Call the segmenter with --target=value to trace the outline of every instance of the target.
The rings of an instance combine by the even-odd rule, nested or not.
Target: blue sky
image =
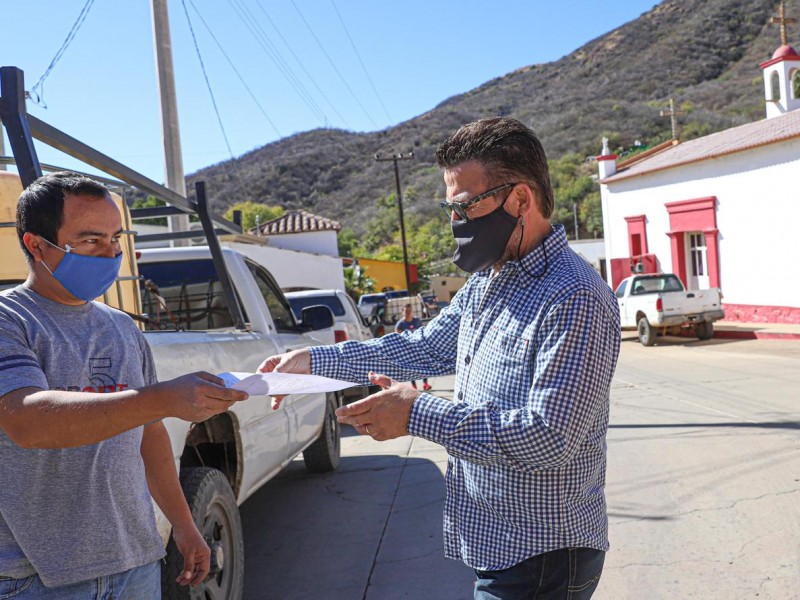
[[[589,41],[641,15],[657,4],[656,0],[563,0],[518,0],[508,1],[448,0],[391,2],[378,0],[168,0],[184,163],[186,174],[292,134],[326,125],[356,131],[380,130],[422,114],[448,98],[523,66],[556,60]],[[94,0],[80,30],[42,86],[47,109],[29,101],[29,112],[157,181],[164,181],[159,109],[149,0]],[[31,89],[49,65],[88,0],[2,1],[3,32],[0,38],[0,63],[24,69],[27,89]],[[186,12],[189,16],[230,145],[230,153],[217,120],[192,39]],[[92,171],[62,154],[38,144],[41,162]]]

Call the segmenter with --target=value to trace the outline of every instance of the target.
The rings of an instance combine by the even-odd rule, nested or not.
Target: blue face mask
[[[50,245],[66,253],[64,257],[54,272],[42,261],[44,266],[61,285],[75,297],[88,302],[102,296],[111,286],[115,281],[118,275],[122,259],[122,252],[112,258],[76,254],[72,252],[73,248],[69,244],[65,245],[66,250],[45,239],[41,238]]]

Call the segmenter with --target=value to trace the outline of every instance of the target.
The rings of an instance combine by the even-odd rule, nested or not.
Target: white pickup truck
[[[123,262],[117,282],[100,300],[127,312],[144,324],[146,339],[152,349],[159,378],[167,379],[198,370],[219,373],[230,370],[253,372],[266,356],[333,340],[333,316],[327,307],[315,306],[302,310],[300,322],[294,317],[286,300],[268,270],[233,250],[219,248],[216,232],[240,233],[240,227],[209,214],[203,184],[195,183],[195,201],[170,190],[25,112],[23,71],[12,66],[0,69],[0,111],[17,166],[17,173],[0,172],[0,289],[26,280],[28,268],[17,242],[14,227],[15,206],[23,187],[41,175],[34,137],[111,176],[101,180],[122,192],[124,182],[173,205],[129,211],[121,196],[113,193],[123,217]],[[170,525],[159,515],[159,529],[168,549],[162,576],[164,598],[239,600],[243,596],[244,562],[239,505],[301,452],[308,470],[321,473],[338,467],[341,433],[334,412],[340,402],[339,394],[300,394],[288,396],[275,412],[268,397],[253,397],[202,423],[189,423],[176,419],[165,419],[183,486],[195,520],[212,550],[210,575],[196,590],[174,584],[183,562],[170,536]],[[132,218],[161,217],[178,214],[199,215],[209,247],[135,251]],[[196,236],[193,231],[170,234],[175,240]],[[273,597],[268,589],[261,597]]]
[[[314,305],[302,311],[302,321],[298,322],[271,274],[264,268],[234,250],[222,248],[222,255],[247,325],[243,330],[236,330],[208,247],[141,250],[137,266],[142,279],[142,310],[147,319],[145,335],[154,355],[159,379],[165,380],[201,369],[215,374],[231,370],[253,373],[266,356],[316,344],[333,342],[333,316],[328,308]],[[302,452],[306,467],[313,472],[333,471],[339,464],[340,432],[334,413],[342,398],[336,394],[301,394],[288,396],[277,411],[272,410],[269,397],[253,397],[202,423],[191,424],[178,419],[165,420],[185,492],[196,521],[212,549],[212,574],[204,583],[206,597],[230,599],[241,598],[244,572],[242,531],[237,506]],[[183,560],[170,539],[163,580],[172,581],[178,576]],[[188,589],[170,585],[167,598],[189,597]],[[159,529],[166,542],[169,538],[169,524],[159,514]]]
[[[657,335],[679,335],[683,329],[692,329],[699,339],[706,340],[713,338],[713,322],[725,317],[721,302],[721,291],[716,288],[701,290],[686,290],[678,277],[673,274],[644,274],[629,277],[622,281],[615,292],[619,303],[622,329],[636,329],[641,343],[647,347],[655,344]]]
[[[145,335],[153,353],[159,379],[166,380],[201,369],[215,374],[227,371],[253,372],[266,356],[310,345],[333,343],[333,316],[327,307],[315,306],[300,311],[300,320],[294,316],[281,290],[267,270],[234,250],[221,248],[221,256],[244,316],[244,327],[235,327],[209,247],[173,248],[133,251],[132,236],[124,235],[124,267],[116,287],[102,299],[110,305],[123,308],[144,323]],[[268,397],[255,396],[202,423],[189,423],[175,418],[165,419],[182,484],[196,522],[212,549],[212,572],[199,591],[173,584],[184,562],[170,537],[170,525],[156,507],[158,526],[168,553],[163,569],[163,598],[209,598],[235,600],[242,598],[244,577],[243,541],[238,506],[302,452],[307,469],[313,472],[331,471],[339,465],[340,429],[333,412],[342,402],[341,394],[289,395],[275,412]],[[0,228],[0,248],[6,250],[0,272],[0,290],[21,283],[27,275],[27,264],[16,242],[16,232],[10,227]],[[21,189],[13,173],[0,174],[0,215],[10,216]],[[137,277],[124,274],[138,271],[143,283],[139,286]],[[5,194],[4,183],[13,188]],[[127,221],[128,211],[121,207]]]

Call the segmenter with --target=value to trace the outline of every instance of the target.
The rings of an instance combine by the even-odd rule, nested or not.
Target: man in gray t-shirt
[[[210,551],[195,525],[178,481],[170,440],[160,419],[170,416],[198,422],[227,409],[247,394],[226,389],[219,379],[204,372],[157,384],[152,356],[143,336],[128,315],[91,300],[101,295],[115,279],[119,268],[121,223],[119,212],[104,186],[74,173],[58,173],[37,179],[21,196],[17,208],[17,231],[30,268],[26,283],[0,294],[0,576],[0,599],[13,592],[15,599],[106,597],[134,600],[160,598],[159,562],[165,551],[156,527],[151,494],[173,526],[173,537],[185,560],[178,584],[198,585],[208,574]]]

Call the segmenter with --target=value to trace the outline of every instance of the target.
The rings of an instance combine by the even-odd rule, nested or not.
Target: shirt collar
[[[526,286],[543,276],[550,270],[557,256],[569,246],[563,224],[551,225],[551,231],[539,245],[519,260],[510,261],[505,264],[502,270],[509,269],[517,273],[521,285]]]

